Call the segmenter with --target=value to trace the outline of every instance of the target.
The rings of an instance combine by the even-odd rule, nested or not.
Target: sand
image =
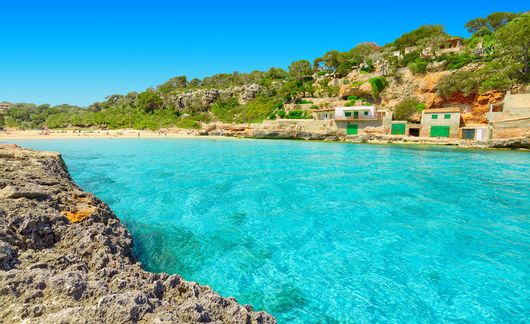
[[[5,139],[59,139],[102,138],[190,138],[199,136],[195,130],[179,130],[157,131],[125,129],[115,130],[50,130],[46,131],[40,130],[20,130],[8,129],[0,132],[0,140]]]

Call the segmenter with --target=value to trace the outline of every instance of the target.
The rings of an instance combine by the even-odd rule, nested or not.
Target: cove
[[[92,192],[109,205],[132,233],[137,255],[147,270],[181,274],[186,279],[209,285],[218,292],[272,313],[281,323],[388,322],[500,322],[527,322],[530,309],[530,154],[526,152],[465,150],[446,147],[373,145],[272,140],[148,139],[83,139],[79,140],[21,140],[11,141],[26,147],[61,152],[74,180],[85,190]]]

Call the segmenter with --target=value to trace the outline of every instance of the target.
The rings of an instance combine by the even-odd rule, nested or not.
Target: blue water
[[[530,152],[464,150],[444,147],[384,146],[292,141],[191,139],[187,140],[86,139],[15,141],[25,147],[61,151],[76,183],[108,203],[132,232],[137,253],[147,270],[181,274],[186,279],[209,285],[218,292],[272,313],[282,322],[304,323],[397,322],[529,322],[530,307]]]

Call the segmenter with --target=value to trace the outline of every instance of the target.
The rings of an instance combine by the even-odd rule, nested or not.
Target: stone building
[[[422,113],[420,136],[425,137],[443,137],[458,138],[461,119],[461,112],[459,108],[455,107],[448,108],[425,109]]]
[[[12,106],[12,104],[7,102],[0,102],[0,111],[4,111],[8,109]]]
[[[312,112],[312,116],[314,120],[333,120],[335,115],[335,108],[326,108],[322,109],[315,110]]]
[[[491,134],[491,138],[495,139],[504,138],[510,138],[530,136],[530,93],[526,94],[511,94],[509,91],[502,102],[497,104],[490,105],[490,111],[487,115],[488,121],[488,125]]]

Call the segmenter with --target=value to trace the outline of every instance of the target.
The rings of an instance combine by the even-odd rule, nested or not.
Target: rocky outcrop
[[[340,131],[331,125],[331,121],[295,120],[280,120],[278,121],[268,121],[258,124],[241,124],[237,125],[227,124],[211,124],[206,126],[199,134],[204,135],[237,137],[256,138],[294,139],[319,140],[326,140],[335,141],[341,138]]]
[[[262,87],[256,84],[243,85],[245,86],[232,87],[224,89],[216,89],[200,90],[177,94],[170,94],[165,96],[164,99],[166,105],[174,107],[178,109],[183,109],[191,107],[197,107],[206,109],[219,99],[223,99],[225,100],[231,97],[235,97],[240,104],[244,104],[253,99],[262,91]]]
[[[143,270],[133,254],[133,240],[125,227],[107,206],[92,194],[84,192],[73,183],[59,154],[26,150],[13,145],[0,145],[0,306],[0,318],[2,322],[49,323],[114,323],[137,322],[174,323],[201,322],[232,323],[276,323],[275,319],[267,313],[253,311],[251,305],[240,306],[234,298],[223,298],[206,286],[186,281],[177,275],[170,275],[163,273],[150,273]]]

